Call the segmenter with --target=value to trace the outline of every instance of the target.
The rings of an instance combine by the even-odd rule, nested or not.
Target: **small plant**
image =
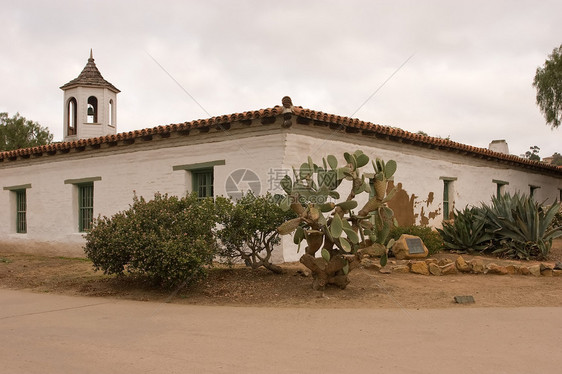
[[[415,225],[413,226],[400,226],[392,228],[390,232],[389,237],[395,240],[399,239],[401,235],[405,234],[412,235],[420,237],[423,242],[427,248],[430,256],[442,250],[444,246],[443,240],[440,234],[436,231],[429,227],[425,226],[419,226]]]
[[[127,272],[145,275],[159,284],[170,286],[193,283],[205,276],[205,266],[210,265],[217,251],[216,241],[213,234],[225,200],[219,197],[215,203],[212,199],[199,199],[194,195],[181,198],[165,195],[155,194],[154,199],[149,201],[135,196],[129,209],[118,213],[110,217],[101,217],[94,221],[93,227],[86,235],[85,254],[91,259],[96,270],[101,270],[108,274],[123,274]]]
[[[286,194],[281,200],[280,205],[285,211],[290,209],[298,216],[278,226],[279,234],[293,234],[294,243],[300,246],[302,241],[306,241],[307,245],[299,261],[312,271],[313,279],[313,288],[319,290],[330,283],[344,289],[349,282],[348,272],[358,265],[362,250],[380,249],[382,266],[386,264],[388,247],[392,246],[393,241],[388,242],[388,235],[392,226],[395,222],[393,211],[385,204],[394,196],[396,188],[387,193],[387,183],[396,171],[396,162],[392,160],[385,162],[379,158],[373,163],[374,173],[362,173],[361,169],[369,163],[370,158],[359,150],[352,153],[343,153],[346,163],[338,168],[338,160],[332,154],[322,160],[322,166],[315,164],[310,157],[298,170],[293,169],[293,179],[286,175],[280,183]],[[354,197],[362,193],[371,193],[370,179],[374,180],[374,194],[360,210],[356,211],[358,204]],[[338,203],[330,201],[340,199],[338,189],[344,180],[348,182],[349,193],[346,199]],[[322,257],[315,257],[319,250]]]
[[[234,260],[243,260],[246,264],[254,269],[263,267],[275,273],[283,273],[282,268],[272,263],[271,258],[274,247],[281,242],[277,227],[287,220],[295,218],[295,214],[291,211],[283,211],[273,200],[273,196],[269,193],[264,196],[254,196],[251,192],[245,195],[234,204],[230,203],[227,214],[225,214],[222,223],[223,228],[218,232],[218,236],[221,240],[222,244],[219,254],[230,262]]]
[[[463,211],[456,210],[453,214],[453,220],[449,222],[444,221],[442,229],[437,229],[443,240],[445,247],[449,249],[462,250],[470,252],[477,251],[484,251],[491,246],[491,242],[494,236],[486,230],[486,214],[483,209],[475,207],[466,207]]]

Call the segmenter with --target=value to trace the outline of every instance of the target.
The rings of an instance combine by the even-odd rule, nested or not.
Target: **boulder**
[[[518,274],[525,275],[529,275],[530,273],[529,267],[521,265],[518,269]]]
[[[453,261],[447,258],[446,258],[439,260],[438,264],[439,266],[443,266],[453,263]]]
[[[494,263],[489,263],[491,264],[488,264],[486,268],[487,268],[489,274],[505,275],[509,273],[508,272],[506,268],[502,266],[500,266]]]
[[[479,274],[484,273],[485,267],[482,259],[478,258],[474,258],[474,259],[470,261],[470,267],[472,272],[476,274]]]
[[[554,269],[553,272],[553,276],[562,276],[562,270],[558,269]]]
[[[380,273],[385,274],[391,274],[392,272],[392,270],[388,268],[381,268],[379,271]]]
[[[405,265],[397,265],[393,267],[392,270],[395,273],[409,273],[410,271],[410,270],[409,266]]]
[[[540,264],[540,272],[542,276],[548,276],[552,277],[553,275],[553,271],[554,265],[546,264]]]
[[[455,264],[457,269],[461,272],[470,272],[471,269],[469,265],[464,259],[462,256],[460,256],[456,259]]]
[[[413,273],[424,275],[429,275],[429,268],[426,262],[424,261],[414,261],[409,263],[410,271]]]
[[[441,266],[441,274],[444,275],[456,274],[457,272],[457,268],[455,264],[451,262],[451,263]]]
[[[379,262],[378,260],[372,260],[368,258],[363,258],[361,261],[361,266],[366,269],[374,270],[376,271],[381,269],[382,267]]]
[[[519,266],[511,264],[512,265],[508,265],[504,268],[506,268],[508,274],[513,275],[517,274],[519,269]]]
[[[562,262],[557,262],[555,265],[554,270],[562,270]]]
[[[360,251],[362,256],[376,257],[380,257],[386,254],[386,247],[378,243],[375,243],[359,250]]]
[[[396,259],[400,260],[405,259],[409,259],[424,258],[428,256],[428,249],[420,238],[416,236],[405,234],[403,234],[394,244],[392,247],[392,251]]]
[[[541,270],[540,265],[534,265],[529,267],[529,272],[534,276],[540,276],[541,274]]]
[[[442,274],[441,269],[436,263],[429,263],[428,267],[429,271],[432,275],[439,276]]]

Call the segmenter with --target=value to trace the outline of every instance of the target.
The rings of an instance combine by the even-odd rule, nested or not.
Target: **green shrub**
[[[451,222],[444,221],[442,229],[437,229],[443,240],[446,249],[463,250],[470,252],[477,251],[483,251],[487,249],[491,246],[494,236],[486,230],[486,224],[487,222],[485,210],[477,207],[466,207],[461,211],[457,210],[453,213]]]
[[[154,199],[149,201],[135,196],[131,207],[110,217],[101,217],[95,221],[92,228],[86,235],[85,254],[91,259],[96,270],[102,270],[107,274],[122,274],[126,271],[130,273],[142,274],[162,285],[173,286],[183,283],[190,284],[205,276],[205,266],[210,265],[218,249],[214,234],[216,223],[224,213],[225,199],[218,197],[215,203],[212,199],[199,199],[194,195],[179,198],[174,196],[155,194]]]
[[[402,234],[414,235],[420,237],[427,248],[429,252],[429,256],[436,253],[443,249],[443,240],[439,234],[439,233],[426,226],[413,226],[400,226],[392,228],[392,229],[389,235],[389,239],[398,240]]]
[[[515,195],[505,194],[499,197],[494,197],[490,206],[483,204],[483,208],[486,212],[488,224],[488,231],[494,233],[495,247],[493,253],[505,255],[512,258],[527,259],[535,258],[540,259],[546,258],[550,251],[553,239],[562,236],[562,227],[553,224],[560,207],[559,202],[547,207],[537,202],[532,198],[525,195],[513,194]]]
[[[239,199],[235,204],[231,204],[229,211],[221,223],[223,227],[218,233],[222,243],[220,255],[230,261],[242,260],[249,266],[256,269],[263,266],[275,273],[281,273],[282,269],[278,266],[271,263],[271,256],[275,246],[280,242],[280,238],[277,227],[287,220],[297,217],[292,211],[285,212],[273,200],[271,194],[256,197],[251,192]]]

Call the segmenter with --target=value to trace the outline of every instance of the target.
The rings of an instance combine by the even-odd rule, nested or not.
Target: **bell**
[[[92,106],[88,106],[87,113],[88,116],[93,116],[94,114],[94,108]]]

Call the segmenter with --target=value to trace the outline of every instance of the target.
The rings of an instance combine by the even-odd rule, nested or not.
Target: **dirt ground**
[[[265,270],[254,271],[242,266],[231,268],[218,265],[210,270],[207,279],[188,289],[170,290],[158,289],[140,278],[107,276],[93,270],[91,262],[85,259],[50,257],[17,253],[0,253],[0,288],[25,289],[35,292],[71,295],[112,297],[122,299],[207,305],[295,307],[330,308],[413,308],[492,307],[562,306],[562,277],[540,277],[517,275],[463,274],[440,276],[427,276],[412,274],[383,274],[376,270],[357,268],[350,273],[351,284],[344,290],[329,288],[323,292],[314,291],[311,286],[313,279],[302,274],[305,267],[298,263],[283,264],[286,274],[277,275]],[[562,239],[557,239],[547,262],[552,263],[562,261]],[[454,304],[453,298],[460,295],[472,295],[476,302],[469,305]],[[483,257],[485,263],[509,264],[514,261]],[[432,256],[437,259],[448,258],[453,260],[459,255],[444,252]],[[469,261],[473,256],[462,254]]]

